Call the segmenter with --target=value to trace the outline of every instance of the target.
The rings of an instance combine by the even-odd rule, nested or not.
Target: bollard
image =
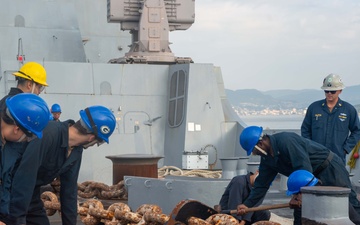
[[[301,187],[302,199],[302,224],[305,225],[325,225],[323,224],[332,225],[349,225],[354,223],[348,218],[349,204],[349,197],[350,190],[349,188],[328,186],[314,186],[310,187]]]
[[[246,164],[249,158],[250,157],[240,157],[238,160],[238,162],[236,170],[236,174],[239,175],[246,175],[247,173],[247,164]]]
[[[226,158],[220,158],[222,169],[222,178],[225,179],[231,179],[237,175],[236,172],[237,165],[238,163],[239,157],[228,157]]]
[[[260,162],[247,162],[247,172],[250,172],[255,173],[259,168]]]

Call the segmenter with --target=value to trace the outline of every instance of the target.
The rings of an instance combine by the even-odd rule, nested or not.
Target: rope
[[[173,166],[164,166],[158,169],[158,177],[162,178],[163,177],[167,175],[170,175],[183,176],[183,171],[177,167]]]
[[[173,166],[165,166],[158,169],[158,176],[159,178],[163,178],[167,175],[182,176],[195,177],[214,178],[221,178],[221,171],[217,171],[201,170],[186,170],[184,171],[177,167]]]

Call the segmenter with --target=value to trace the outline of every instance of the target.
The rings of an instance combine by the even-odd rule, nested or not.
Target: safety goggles
[[[35,85],[39,88],[39,91],[40,93],[44,91],[45,87],[45,86],[38,84]]]
[[[88,143],[83,145],[83,148],[86,149],[89,147],[93,146],[93,145],[97,144],[97,146],[99,146],[103,144],[104,143],[106,142],[102,140],[97,138],[97,139],[94,140]]]
[[[87,130],[87,133],[91,133],[95,135],[96,139],[88,144],[83,146],[86,150],[86,148],[91,146],[97,143],[97,146],[99,146],[105,143],[105,141],[98,136],[98,131],[97,126],[94,121],[91,115],[89,108],[86,108],[85,111],[90,123],[90,125],[92,129],[92,131],[88,129],[88,127],[81,118],[80,120],[80,124]]]
[[[325,90],[324,91],[326,94],[331,93],[332,94],[336,94],[337,91],[331,91]]]

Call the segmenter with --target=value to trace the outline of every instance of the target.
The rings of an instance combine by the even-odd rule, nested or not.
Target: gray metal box
[[[182,157],[182,169],[208,169],[208,155],[202,154],[184,154]]]

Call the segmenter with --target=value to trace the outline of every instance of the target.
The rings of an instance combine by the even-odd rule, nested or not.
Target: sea
[[[304,115],[251,115],[247,116],[240,116],[241,120],[245,122],[246,125],[250,126],[254,125],[257,126],[261,126],[265,129],[300,129],[302,122],[304,118]]]

